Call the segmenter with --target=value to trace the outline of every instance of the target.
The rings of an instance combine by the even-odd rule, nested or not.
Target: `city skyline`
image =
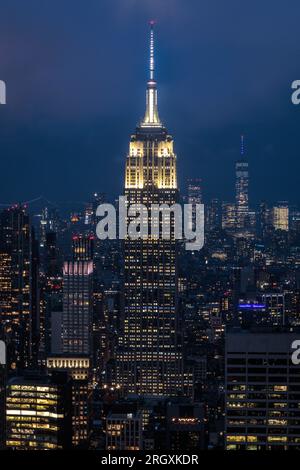
[[[204,451],[247,451],[300,450],[300,205],[297,181],[297,150],[297,108],[283,91],[298,68],[284,51],[296,32],[294,19],[278,44],[273,41],[284,32],[264,22],[271,16],[274,25],[285,24],[290,14],[275,1],[272,16],[263,4],[259,10],[256,0],[244,8],[234,0],[229,0],[227,9],[214,2],[190,0],[199,21],[183,5],[183,0],[144,0],[115,0],[119,10],[112,9],[112,2],[92,0],[83,13],[78,0],[73,1],[72,16],[63,3],[59,17],[54,16],[54,4],[39,9],[35,0],[28,0],[28,11],[21,8],[14,17],[18,26],[14,44],[6,44],[8,52],[18,48],[18,66],[37,65],[24,74],[19,96],[10,94],[10,77],[0,74],[8,85],[7,103],[0,106],[0,148],[6,157],[1,163],[0,213],[0,450],[54,450],[95,451],[101,463],[145,464],[199,463]],[[0,19],[0,42],[10,36]],[[16,0],[4,9],[8,18],[15,10]],[[139,98],[141,73],[146,70],[143,79],[143,100]],[[1,197],[11,191],[14,197],[9,205]],[[127,145],[122,152],[125,127]],[[278,102],[269,98],[279,91]],[[67,87],[70,72],[77,70]],[[14,62],[5,61],[6,72]],[[277,73],[270,85],[274,65]],[[123,461],[118,451],[126,451]]]

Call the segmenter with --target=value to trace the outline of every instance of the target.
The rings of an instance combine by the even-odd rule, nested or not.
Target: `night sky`
[[[122,192],[125,157],[130,135],[144,112],[148,59],[148,19],[156,18],[156,76],[158,83],[160,116],[175,140],[175,149],[178,156],[179,181],[182,188],[186,177],[195,176],[203,178],[205,198],[218,197],[228,200],[233,199],[234,183],[234,162],[239,153],[239,135],[244,132],[250,165],[250,198],[254,204],[263,198],[270,201],[288,200],[292,203],[300,203],[298,187],[300,170],[300,108],[291,104],[291,82],[300,78],[300,0],[251,0],[25,0],[0,0],[0,78],[7,83],[7,106],[0,106],[0,156],[1,160],[0,203],[26,200],[42,195],[53,201],[85,201],[95,191],[103,191],[112,197]]]

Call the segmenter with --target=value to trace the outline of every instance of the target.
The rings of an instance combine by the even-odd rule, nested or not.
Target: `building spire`
[[[154,80],[154,24],[155,24],[153,20],[151,20],[150,23],[150,76],[150,80]]]
[[[244,157],[245,151],[244,140],[244,136],[242,133],[240,140],[240,149],[241,157]]]
[[[141,123],[141,127],[161,127],[162,125],[158,115],[157,98],[157,84],[154,78],[154,25],[155,23],[152,19],[150,22],[150,51],[149,74],[149,79],[147,83],[146,98],[146,111],[144,119]]]

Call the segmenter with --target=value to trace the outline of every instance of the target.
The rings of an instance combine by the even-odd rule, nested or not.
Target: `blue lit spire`
[[[240,152],[242,157],[244,156],[245,152],[244,137],[244,135],[241,135],[240,146]]]

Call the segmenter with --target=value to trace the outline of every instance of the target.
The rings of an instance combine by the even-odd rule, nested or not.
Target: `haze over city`
[[[55,6],[53,2],[2,0],[0,23],[0,78],[7,82],[7,105],[0,107],[1,134],[0,138],[1,158],[0,203],[29,200],[41,194],[53,201],[85,201],[89,193],[100,188],[112,197],[122,193],[124,157],[127,151],[127,139],[141,116],[144,103],[144,85],[146,78],[146,33],[148,20],[154,18],[157,22],[157,36],[159,43],[156,60],[160,107],[163,120],[176,138],[180,188],[184,187],[185,178],[201,172],[205,197],[231,198],[234,181],[234,163],[239,151],[239,135],[244,132],[255,187],[250,188],[251,199],[257,203],[260,199],[299,201],[296,190],[300,168],[298,135],[300,108],[291,104],[291,82],[300,77],[298,29],[299,2],[291,0],[288,8],[280,1],[266,2],[254,1],[243,4],[237,0],[221,1],[173,0],[114,0],[91,0],[83,10],[81,1],[64,1]]]

